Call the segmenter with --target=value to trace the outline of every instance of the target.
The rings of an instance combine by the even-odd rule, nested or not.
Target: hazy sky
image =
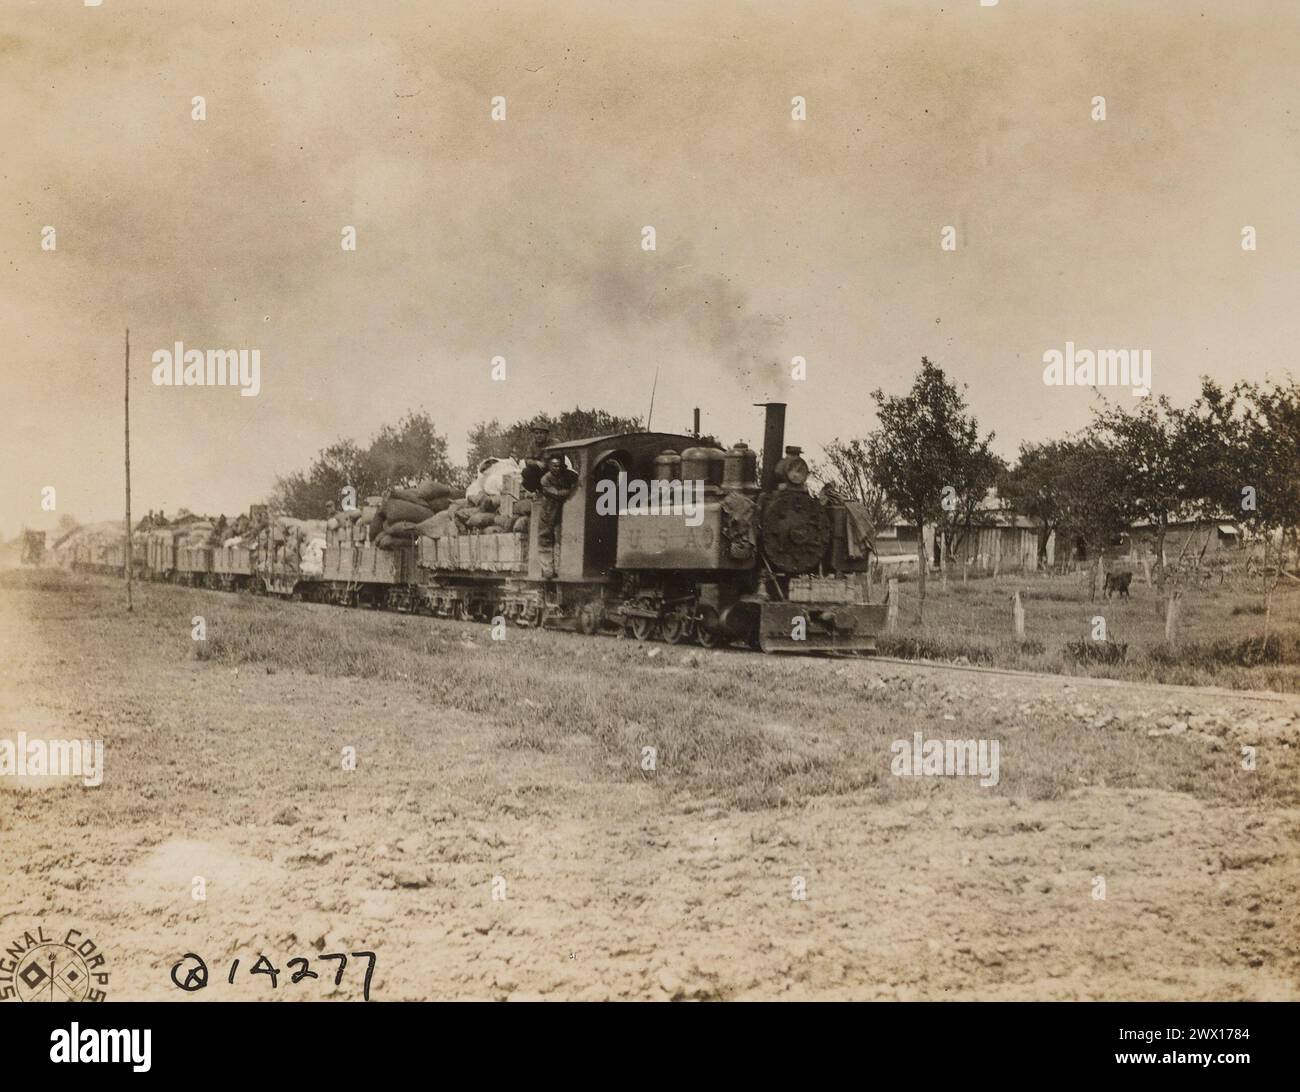
[[[428,409],[459,459],[472,422],[589,405],[644,416],[658,366],[654,426],[676,431],[702,406],[705,427],[725,440],[761,440],[760,400],[789,399],[788,440],[811,448],[873,427],[871,389],[904,390],[925,353],[959,379],[1002,452],[1085,424],[1092,393],[1042,384],[1043,352],[1065,345],[1151,349],[1155,391],[1186,402],[1203,372],[1230,380],[1283,374],[1300,333],[1300,5],[1293,0],[1040,0],[802,3],[452,3],[312,2],[0,1],[0,328],[6,408],[0,438],[0,531],[121,515],[123,327],[133,331],[133,507],[237,512],[340,435],[363,440],[410,408]],[[260,349],[262,392],[153,386],[149,354],[180,339],[187,347]],[[808,359],[807,381],[787,382],[793,355]],[[44,485],[57,487],[58,512],[39,511]],[[940,250],[943,226],[956,227],[958,250]],[[506,96],[506,121],[490,119],[492,96]],[[355,254],[340,247],[344,225],[358,229]],[[1243,226],[1257,228],[1258,251],[1242,251]],[[1106,96],[1107,121],[1090,119],[1094,95]],[[641,250],[642,226],[656,228],[657,251]],[[791,120],[794,95],[807,98],[807,121]],[[207,121],[191,120],[193,96],[205,96]],[[495,355],[507,358],[506,382],[490,378]],[[57,250],[41,250],[44,226],[56,228]]]

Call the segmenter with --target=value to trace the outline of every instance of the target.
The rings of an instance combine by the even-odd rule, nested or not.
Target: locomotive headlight
[[[785,477],[790,484],[799,486],[805,483],[809,475],[809,465],[800,457],[786,458]]]

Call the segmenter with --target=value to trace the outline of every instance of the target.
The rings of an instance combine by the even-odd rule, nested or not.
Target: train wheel
[[[596,634],[600,627],[603,611],[598,603],[585,603],[578,612],[578,627],[581,633],[588,636],[592,636]]]
[[[676,645],[689,640],[694,636],[694,620],[682,612],[675,612],[666,617],[662,622],[661,627],[662,636],[666,642]]]
[[[651,639],[654,634],[656,627],[656,620],[639,617],[633,617],[630,621],[631,634],[639,641],[645,641]]]
[[[703,626],[697,626],[695,635],[697,641],[702,647],[709,648],[714,648],[720,646],[723,642],[723,637],[721,634],[714,632]]]
[[[725,637],[718,627],[719,619],[717,611],[711,606],[700,604],[698,618],[694,625],[696,642],[707,649],[717,647],[725,643]]]

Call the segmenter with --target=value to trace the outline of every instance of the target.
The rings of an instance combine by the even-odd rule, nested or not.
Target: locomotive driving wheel
[[[695,623],[693,617],[684,610],[677,610],[665,617],[661,624],[661,632],[664,640],[671,644],[678,644],[691,639],[695,636]]]
[[[638,617],[634,617],[630,620],[629,627],[632,634],[638,641],[645,641],[651,639],[655,633],[656,623],[653,619]]]
[[[625,626],[627,632],[638,641],[645,641],[651,639],[655,635],[659,625],[657,617],[648,617],[635,614],[626,617]],[[656,604],[647,598],[639,598],[631,601],[628,605],[632,610],[650,613],[656,610]]]
[[[698,626],[696,630],[696,640],[703,648],[712,648],[719,647],[723,642],[723,636],[702,626]]]
[[[698,616],[693,623],[695,641],[704,648],[717,648],[725,642],[725,637],[719,627],[719,617],[716,609],[707,605],[700,605]]]

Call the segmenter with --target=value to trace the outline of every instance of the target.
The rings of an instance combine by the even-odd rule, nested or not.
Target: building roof
[[[1238,529],[1232,522],[1231,517],[1225,514],[1204,515],[1170,520],[1166,526],[1173,528],[1191,527],[1204,528],[1217,523],[1221,529],[1227,528],[1233,533],[1238,533]],[[1134,521],[1131,525],[1133,529],[1153,529],[1156,525],[1151,521],[1145,518]]]

